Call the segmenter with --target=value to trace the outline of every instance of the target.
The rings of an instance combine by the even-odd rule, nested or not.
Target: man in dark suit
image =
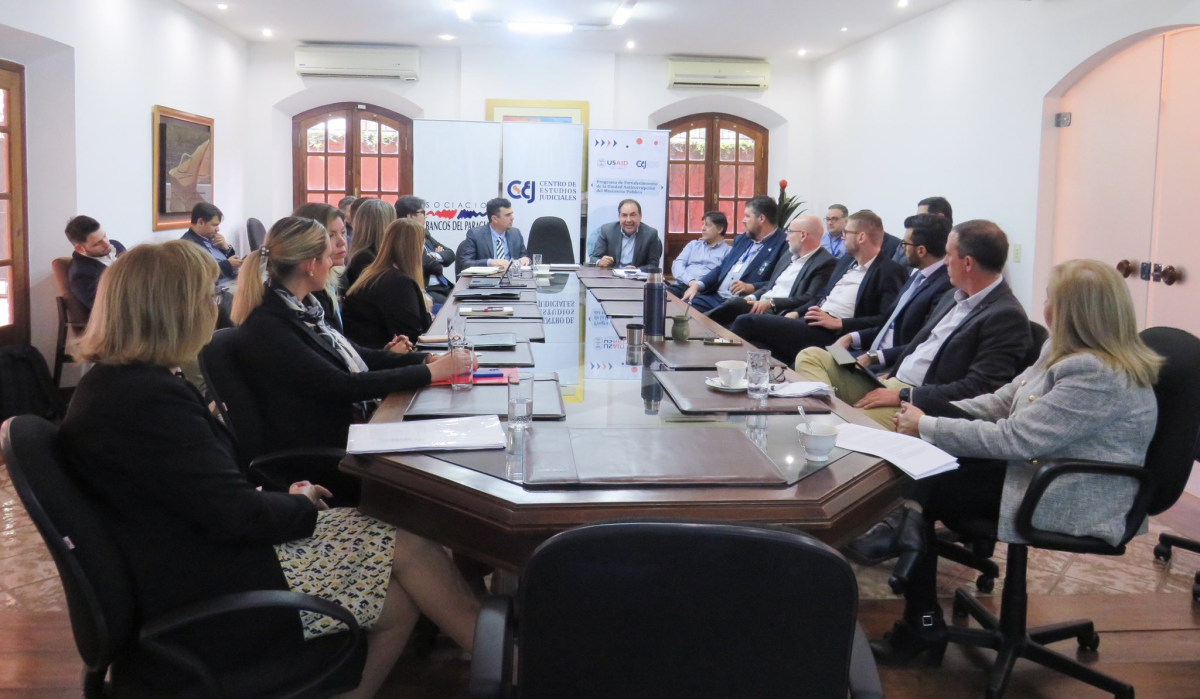
[[[935,196],[922,199],[919,203],[917,209],[917,214],[928,214],[937,216],[945,219],[953,227],[953,214],[951,205],[945,197]],[[899,263],[904,264],[905,252],[901,249],[894,253],[893,259]]]
[[[435,304],[444,304],[452,290],[454,284],[444,275],[445,269],[456,261],[455,252],[446,248],[431,235],[426,227],[426,202],[422,198],[410,195],[399,197],[395,205],[398,218],[410,218],[417,222],[425,231],[425,241],[423,263],[423,270],[425,277],[425,292],[434,300]]]
[[[194,207],[191,214],[191,228],[180,238],[197,244],[206,249],[218,264],[220,271],[219,284],[226,285],[235,280],[243,259],[238,257],[233,247],[229,245],[219,231],[223,216],[222,212],[213,204],[202,202]]]
[[[851,403],[884,426],[894,430],[893,419],[904,401],[936,414],[949,402],[992,392],[1013,379],[1021,369],[1032,343],[1027,315],[1001,276],[1009,249],[1005,233],[992,222],[979,220],[964,222],[949,234],[945,267],[956,292],[946,294],[923,327],[909,343],[896,347],[895,371],[879,386],[862,372],[838,366],[826,350],[813,348],[803,351],[797,361],[797,372],[807,380],[826,381],[837,388],[839,398]],[[867,367],[873,362],[864,354],[859,363]]]
[[[470,230],[462,244],[458,247],[457,256],[459,263],[459,272],[470,267],[495,266],[507,269],[513,260],[519,260],[522,265],[527,265],[531,262],[525,254],[524,238],[519,230],[513,227],[514,217],[511,201],[503,198],[495,198],[487,202],[486,209],[489,223]]]
[[[625,199],[618,205],[619,221],[607,223],[602,226],[594,249],[593,260],[600,267],[635,267],[643,271],[661,267],[663,246],[657,230],[641,223],[642,213],[640,203],[632,199]]]
[[[809,347],[824,347],[834,343],[844,332],[881,325],[886,319],[882,311],[891,306],[906,279],[905,270],[880,252],[884,234],[880,217],[868,210],[862,210],[850,215],[844,234],[846,254],[839,262],[829,283],[819,296],[821,300],[807,309],[788,313],[784,316],[744,315],[737,319],[731,328],[734,333],[759,347],[770,350],[778,360],[791,364],[799,351]]]
[[[833,255],[821,246],[822,221],[814,216],[798,216],[789,224],[786,234],[788,253],[781,255],[770,280],[770,286],[760,294],[751,294],[744,297],[736,296],[706,314],[724,327],[728,327],[742,314],[782,313],[802,305],[806,308],[815,301],[816,294],[827,285],[837,262]]]
[[[69,285],[72,293],[89,311],[93,305],[100,277],[116,258],[125,252],[125,247],[119,242],[115,240],[110,241],[97,219],[84,215],[78,215],[69,221],[65,229],[66,236],[73,246],[72,263],[69,269]]]
[[[769,279],[780,257],[787,249],[784,233],[776,225],[778,206],[774,199],[764,195],[759,195],[746,202],[743,223],[746,234],[738,237],[720,265],[701,279],[692,281],[682,298],[701,311],[710,311],[735,296],[743,296],[760,291],[770,283]]]

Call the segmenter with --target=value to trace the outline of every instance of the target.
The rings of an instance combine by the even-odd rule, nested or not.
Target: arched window
[[[30,339],[30,317],[26,227],[26,181],[24,119],[25,113],[24,90],[24,66],[0,60],[0,345],[27,344]]]
[[[704,212],[714,210],[723,211],[729,219],[728,237],[741,232],[741,221],[746,201],[756,195],[766,193],[768,130],[758,124],[727,114],[708,113],[688,116],[660,125],[661,129],[669,129],[668,223],[664,243],[667,268],[687,243],[699,236]]]
[[[377,106],[355,103],[339,103],[316,108],[293,117],[294,154],[293,159],[294,189],[294,207],[309,202],[325,202],[336,206],[339,200],[348,195],[379,198],[394,204],[399,196],[412,193],[412,120]]]

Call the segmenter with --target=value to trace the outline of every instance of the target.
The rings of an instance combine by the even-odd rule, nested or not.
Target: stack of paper
[[[455,450],[503,449],[506,444],[505,432],[496,415],[389,423],[351,425],[346,452],[352,454],[413,452]]]
[[[581,266],[577,263],[551,263],[549,266],[552,271],[571,271],[576,270]]]
[[[777,397],[796,398],[820,394],[829,394],[832,390],[831,386],[822,382],[791,382],[789,383],[772,384],[769,388],[769,395]]]
[[[920,479],[957,469],[959,465],[955,457],[921,439],[880,429],[849,424],[838,426],[837,446],[849,450],[868,454],[885,459],[915,479]]]
[[[469,267],[458,273],[462,276],[487,276],[499,273],[502,269],[500,267],[484,266],[476,266],[474,267]]]
[[[642,271],[637,269],[617,269],[612,272],[614,277],[627,279],[644,280],[648,280],[648,273]]]

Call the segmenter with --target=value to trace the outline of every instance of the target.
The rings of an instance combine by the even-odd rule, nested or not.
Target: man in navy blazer
[[[497,266],[506,270],[513,260],[519,260],[523,266],[531,263],[525,252],[525,246],[522,233],[513,227],[514,215],[511,202],[504,198],[495,198],[487,202],[486,209],[489,223],[472,229],[467,234],[466,239],[457,247],[458,272],[470,267]]]
[[[100,277],[116,258],[125,252],[125,247],[118,241],[110,240],[99,222],[90,216],[80,215],[72,218],[66,225],[65,234],[74,247],[71,264],[68,275],[71,292],[89,311],[93,305]]]
[[[645,225],[641,222],[642,215],[640,203],[632,199],[625,199],[618,206],[619,220],[602,225],[593,253],[593,261],[603,268],[614,267],[635,267],[643,271],[648,271],[653,268],[660,268],[663,249],[662,242],[656,229]]]
[[[692,281],[682,298],[701,311],[710,311],[735,296],[744,296],[764,289],[768,284],[779,258],[788,248],[784,233],[776,227],[778,205],[771,197],[759,195],[746,202],[743,224],[747,234],[739,236],[719,267],[712,270],[703,278]]]
[[[194,207],[191,214],[191,227],[181,238],[201,246],[214,258],[220,269],[219,283],[224,287],[236,278],[243,261],[232,247],[218,231],[223,219],[223,214],[215,205],[203,201]]]

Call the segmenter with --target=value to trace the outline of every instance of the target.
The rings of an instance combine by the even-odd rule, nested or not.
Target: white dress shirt
[[[895,375],[897,379],[912,386],[921,386],[929,368],[944,342],[987,295],[1003,281],[1002,276],[977,293],[969,297],[961,290],[955,290],[956,306],[942,318],[926,340],[922,343],[900,363]]]
[[[781,274],[771,288],[758,297],[753,294],[745,297],[747,301],[752,303],[758,300],[766,300],[784,298],[789,296],[791,289],[806,263],[815,254],[816,248],[812,251],[802,256],[793,256],[790,264]]]
[[[864,264],[855,264],[844,274],[821,305],[821,310],[838,319],[852,318],[854,315],[858,292],[870,266],[879,255]]]

